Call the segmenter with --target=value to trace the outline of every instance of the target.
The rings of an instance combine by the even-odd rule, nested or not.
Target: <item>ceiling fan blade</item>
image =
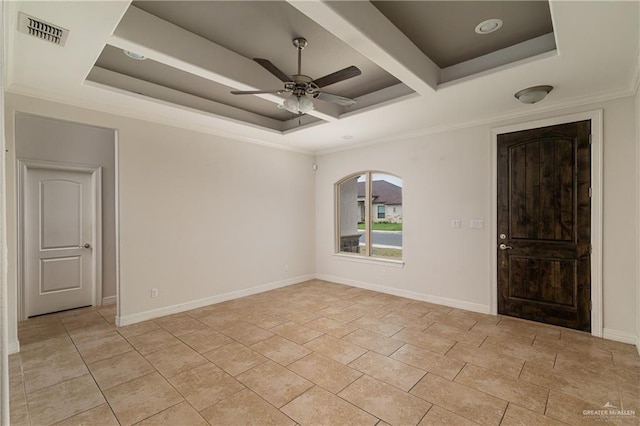
[[[338,82],[346,80],[361,74],[361,71],[355,66],[350,66],[343,69],[327,75],[323,77],[317,79],[312,82],[321,88]]]
[[[242,91],[232,91],[229,93],[236,95],[246,95],[265,94],[269,94],[273,93],[280,94],[284,92],[284,90],[282,89],[279,89],[275,90],[262,90]]]
[[[356,100],[349,98],[323,92],[319,92],[315,98],[333,103],[344,106],[351,106],[355,104]]]
[[[284,82],[288,82],[292,81],[292,79],[268,60],[259,58],[254,58],[254,62],[255,61],[279,79]]]

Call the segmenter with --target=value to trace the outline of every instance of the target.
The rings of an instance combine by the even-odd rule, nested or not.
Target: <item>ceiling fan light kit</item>
[[[306,39],[300,37],[293,39],[293,44],[298,52],[298,67],[297,74],[290,76],[283,72],[267,59],[253,58],[256,62],[284,83],[284,89],[270,90],[230,91],[235,95],[249,95],[273,93],[277,94],[292,93],[278,107],[295,114],[304,114],[314,109],[313,99],[318,99],[344,106],[351,106],[355,104],[356,100],[320,91],[323,87],[346,80],[361,74],[360,70],[354,66],[350,66],[343,69],[314,80],[310,77],[301,73],[302,51],[308,44]]]
[[[521,102],[527,104],[533,104],[538,102],[545,98],[553,89],[553,86],[547,85],[540,85],[531,87],[521,90],[514,94],[515,98],[516,98]]]

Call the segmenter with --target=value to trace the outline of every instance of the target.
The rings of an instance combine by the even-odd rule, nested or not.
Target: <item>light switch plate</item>
[[[457,229],[461,228],[461,220],[459,220],[455,219],[451,221],[451,228]]]
[[[470,227],[473,229],[483,229],[484,227],[484,221],[482,220],[477,219],[475,220],[471,220],[470,223]]]

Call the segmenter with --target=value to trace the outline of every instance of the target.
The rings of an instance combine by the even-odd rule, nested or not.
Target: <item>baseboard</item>
[[[114,304],[117,302],[117,297],[115,296],[108,296],[110,297],[106,297],[102,298],[102,306]]]
[[[21,352],[20,351],[20,345],[18,340],[14,340],[16,341],[9,341],[8,344],[8,354],[10,355]]]
[[[116,326],[125,326],[156,318],[186,311],[226,301],[264,292],[314,279],[315,275],[304,275],[280,281],[265,284],[245,289],[221,294],[188,302],[123,316],[116,317]]]
[[[638,346],[638,338],[635,334],[618,330],[604,328],[602,338],[615,341],[634,345]]]
[[[486,314],[490,314],[490,307],[487,305],[478,304],[464,301],[437,296],[428,295],[411,291],[394,288],[345,278],[322,274],[316,274],[315,278],[323,280],[370,290],[407,298],[446,306],[476,312]]]

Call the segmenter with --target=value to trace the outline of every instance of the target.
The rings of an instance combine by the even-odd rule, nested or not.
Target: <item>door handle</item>
[[[89,249],[91,248],[91,244],[89,243],[85,243],[84,246],[84,248]]]
[[[510,246],[507,245],[503,243],[499,245],[500,250],[509,250],[514,249],[512,248],[514,247]]]

